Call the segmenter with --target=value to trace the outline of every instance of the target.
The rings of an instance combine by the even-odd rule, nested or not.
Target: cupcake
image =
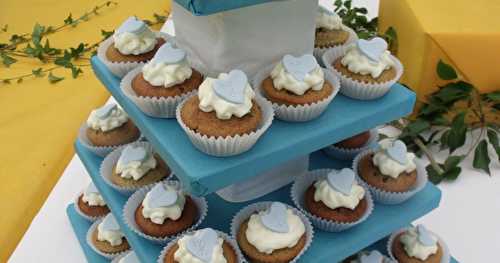
[[[367,143],[370,138],[370,131],[366,131],[361,133],[343,140],[339,142],[334,144],[336,147],[343,148],[351,149],[355,148],[359,148],[363,146]]]
[[[375,129],[373,130],[366,131],[349,138],[348,138],[329,146],[323,149],[326,154],[333,158],[341,160],[351,160],[358,154],[364,150],[369,149],[376,146],[375,143],[378,137],[378,133]]]
[[[296,57],[289,55],[285,55],[279,63],[277,63],[271,71],[266,70],[260,73],[256,84],[259,88],[261,95],[271,102],[279,119],[287,121],[307,121],[318,117],[327,107],[340,88],[338,81],[336,78],[323,70],[312,55],[307,54],[300,57]]]
[[[386,41],[381,38],[377,37],[370,40],[360,39],[344,48],[346,49],[335,48],[328,51],[323,55],[323,63],[330,69],[340,78],[342,86],[341,93],[352,98],[365,100],[378,98],[386,94],[394,83],[399,80],[403,72],[402,66],[398,59],[391,55]]]
[[[129,118],[125,112],[115,104],[107,104],[91,112],[85,124],[81,128],[79,136],[80,142],[88,149],[101,156],[105,155],[118,146],[130,143],[139,139],[140,135],[140,131]]]
[[[123,147],[119,148],[106,157],[101,166],[101,174],[106,182],[116,189],[125,191],[125,192],[139,188],[143,186],[149,185],[167,178],[170,174],[170,170],[164,161],[160,158],[158,154],[154,153],[150,144],[146,142],[137,142],[139,143],[130,144]]]
[[[310,239],[306,230],[306,225],[301,217],[296,214],[296,212],[282,203],[277,202],[273,202],[268,205],[266,209],[254,212],[246,218],[241,218],[242,222],[232,222],[239,223],[238,229],[233,229],[237,242],[243,253],[251,262],[289,262],[295,259],[304,250]]]
[[[141,263],[136,254],[134,251],[131,251],[123,255],[121,255],[115,258],[111,263]]]
[[[89,230],[87,236],[87,240],[90,246],[98,253],[108,258],[112,258],[130,249],[130,247],[115,218],[110,212],[108,215],[101,220],[94,223]]]
[[[351,40],[355,38],[352,31],[347,28],[342,22],[342,18],[338,14],[323,7],[319,5],[318,12],[316,18],[315,46],[315,48],[329,48],[343,45],[347,43]]]
[[[388,247],[389,253],[393,259],[400,263],[447,263],[450,259],[445,244],[434,234],[428,230],[423,225],[419,225],[416,227],[411,227],[393,234],[389,240],[389,245]]]
[[[207,77],[200,86],[197,95],[188,98],[177,108],[177,119],[182,128],[186,131],[193,144],[199,149],[207,154],[219,156],[226,156],[238,154],[251,148],[260,136],[271,125],[273,115],[271,106],[255,97],[255,93],[249,84],[245,73],[239,70],[233,70],[227,74],[222,72],[217,79]]]
[[[93,183],[90,183],[81,194],[77,197],[76,206],[78,212],[87,219],[93,221],[98,218],[102,217],[108,214],[110,211],[105,202],[103,198]]]
[[[216,231],[210,228],[205,228],[185,235],[167,245],[160,256],[158,263],[180,263],[203,262],[218,262],[235,263],[240,262],[240,257],[233,241],[226,235],[221,232]]]
[[[159,48],[153,59],[143,66],[133,70],[123,79],[121,85],[124,92],[142,111],[151,116],[156,117],[174,118],[176,108],[183,98],[197,90],[203,79],[202,75],[197,71],[191,68],[187,60],[185,51],[181,49],[173,47],[170,43],[167,43]]]
[[[388,258],[380,253],[380,252],[376,250],[371,250],[373,251],[362,251],[342,261],[344,263],[395,263],[389,258]]]
[[[135,17],[130,17],[124,21],[111,37],[104,41],[98,48],[98,56],[115,75],[121,77],[129,71],[137,66],[142,64],[152,59],[157,50],[165,43],[165,39],[158,34],[152,31],[143,21],[139,20]]]

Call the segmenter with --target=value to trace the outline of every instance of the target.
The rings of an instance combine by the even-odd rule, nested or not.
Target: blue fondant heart
[[[91,182],[87,187],[85,190],[86,195],[87,194],[92,193],[99,193],[97,189],[93,183]]]
[[[306,75],[311,72],[319,66],[314,56],[310,55],[311,54],[307,54],[300,57],[294,57],[290,55],[284,55],[282,62],[284,67],[287,72],[291,74],[296,79],[300,81],[304,80]]]
[[[417,227],[418,241],[425,246],[433,246],[435,245],[437,241],[429,231],[422,225],[418,225]]]
[[[129,17],[124,21],[116,31],[118,34],[126,32],[130,33],[137,34],[141,33],[148,29],[147,25],[142,21],[137,19],[136,17]]]
[[[120,227],[117,222],[114,216],[110,213],[107,213],[109,214],[105,217],[101,223],[101,229],[105,231],[119,231],[120,229]]]
[[[388,147],[386,150],[388,156],[395,161],[403,165],[407,164],[407,158],[406,156],[407,152],[407,148],[403,141],[397,140],[393,142],[392,146]]]
[[[123,164],[127,164],[131,162],[137,161],[141,162],[145,160],[147,157],[148,153],[146,149],[141,146],[137,146],[127,145],[121,153],[120,157],[118,161],[119,163]]]
[[[337,172],[338,171],[331,171],[327,176],[327,181],[330,186],[331,187],[337,191],[338,191],[345,195],[350,195],[352,187],[354,183],[355,179],[355,176],[354,171],[348,168],[345,168],[341,170]]]
[[[123,263],[140,263],[140,262],[137,256],[134,251],[131,251],[118,262]]]
[[[194,256],[200,260],[207,263],[211,261],[212,255],[213,250],[217,244],[218,236],[217,232],[210,228],[206,228],[197,231],[187,242],[186,246],[188,251]]]
[[[222,99],[232,103],[239,104],[244,103],[245,95],[245,90],[248,82],[246,74],[240,70],[232,70],[225,79],[218,79],[214,80],[213,87],[215,94]]]
[[[276,232],[281,233],[285,233],[289,232],[289,227],[287,219],[287,210],[286,206],[282,203],[277,202],[273,202],[270,207],[261,217],[261,221],[264,226],[270,230]]]
[[[369,254],[363,255],[360,258],[360,263],[382,263],[383,261],[383,255],[379,252],[375,250],[373,252],[372,250]]]
[[[186,56],[186,52],[182,49],[174,48],[171,43],[166,43],[160,47],[154,56],[151,62],[152,63],[158,63],[173,64],[178,63],[184,60]]]
[[[149,200],[149,205],[151,208],[166,207],[170,206],[176,203],[178,196],[177,191],[173,190],[169,190],[165,189],[163,183],[158,183],[150,190],[148,194]]]
[[[117,105],[115,104],[107,104],[95,110],[95,113],[98,118],[101,119],[107,118],[112,112],[113,110],[117,109]]]
[[[357,41],[357,46],[360,52],[364,54],[366,56],[371,60],[379,63],[381,55],[387,50],[388,46],[387,42],[383,39],[379,37],[375,37],[375,38],[368,40],[361,39]]]

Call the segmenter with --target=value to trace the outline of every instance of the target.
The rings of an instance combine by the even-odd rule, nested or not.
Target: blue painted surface
[[[76,211],[73,204],[69,204],[66,210],[67,215],[71,223],[74,232],[78,240],[86,258],[88,262],[97,263],[109,263],[110,261],[93,251],[91,247],[87,244],[86,239],[86,234],[92,223],[80,216]]]
[[[311,246],[299,262],[333,262],[338,261],[352,254],[386,236],[395,230],[405,226],[414,220],[424,215],[438,206],[441,195],[440,191],[432,184],[428,184],[424,189],[406,202],[402,204],[390,206],[376,204],[373,214],[363,223],[349,230],[339,233],[331,233],[320,231],[316,232]],[[143,262],[154,262],[161,250],[161,246],[153,244],[135,234],[124,226],[122,219],[122,209],[127,197],[118,193],[104,183],[99,174],[99,166],[103,159],[88,151],[77,142],[75,143],[76,150],[88,171],[92,179],[121,225],[132,247]],[[286,186],[259,199],[244,203],[230,203],[223,200],[215,194],[206,195],[208,203],[208,214],[202,227],[209,226],[213,228],[228,232],[231,219],[242,207],[255,202],[267,200],[280,201],[291,204],[290,195],[290,186]],[[310,169],[325,168],[339,168],[349,166],[350,162],[339,162],[326,157],[321,151],[311,154]]]
[[[191,143],[188,138],[175,119],[164,119],[148,117],[141,112],[121,91],[119,87],[120,79],[111,74],[97,57],[92,57],[92,66],[97,76],[134,121],[141,131],[188,189],[192,193],[196,195],[205,195],[268,170],[286,161],[302,156],[353,135],[410,114],[415,102],[415,93],[398,84],[394,85],[387,95],[379,99],[371,101],[364,101],[354,100],[341,95],[336,97],[323,115],[317,119],[306,123],[291,123],[275,120],[271,126],[251,150],[238,156],[222,158],[209,156],[197,150]]]
[[[194,15],[200,16],[201,15],[208,15],[224,11],[227,11],[239,8],[270,2],[275,0],[174,0],[179,4],[189,11]]]

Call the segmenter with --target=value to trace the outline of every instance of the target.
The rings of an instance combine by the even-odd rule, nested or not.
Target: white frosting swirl
[[[321,201],[328,207],[331,209],[335,209],[341,207],[350,208],[348,209],[354,210],[361,200],[364,198],[365,192],[364,188],[359,185],[355,182],[352,187],[351,192],[348,196],[332,188],[326,180],[318,180],[314,185],[316,189],[314,193],[314,199],[316,202]]]
[[[124,237],[123,233],[119,230],[104,230],[101,222],[97,227],[97,239],[100,241],[105,241],[109,242],[112,246],[118,246],[122,244],[122,238]]]
[[[275,250],[294,247],[305,233],[305,227],[302,221],[291,209],[287,209],[287,214],[286,216],[289,228],[289,232],[285,233],[274,232],[262,224],[261,217],[266,212],[262,211],[257,214],[251,215],[248,223],[248,227],[245,233],[247,240],[261,253],[271,254]]]
[[[116,167],[116,173],[120,175],[120,177],[127,179],[139,180],[150,170],[156,168],[157,162],[152,153],[149,153],[145,160],[141,161],[134,161],[126,163],[122,163],[119,158]]]
[[[237,104],[229,102],[219,97],[214,91],[213,86],[214,78],[206,78],[200,86],[198,93],[198,97],[200,101],[199,106],[200,110],[207,112],[215,111],[217,118],[224,120],[230,119],[233,115],[240,118],[244,116],[249,113],[252,107],[252,100],[255,96],[254,92],[250,85],[247,83],[245,90],[244,98],[244,102],[241,104]],[[218,79],[223,79],[227,78],[228,74],[222,72],[218,77]]]
[[[168,218],[172,220],[176,220],[180,218],[185,204],[185,198],[184,194],[180,193],[176,187],[172,185],[165,184],[164,186],[166,191],[175,191],[177,194],[177,199],[175,203],[169,206],[163,207],[151,207],[150,202],[150,193],[148,192],[145,197],[142,203],[143,207],[142,214],[145,218],[149,218],[153,223],[158,224],[163,224],[166,218]]]
[[[223,254],[223,249],[222,247],[224,240],[218,236],[217,243],[213,249],[211,258],[210,262],[205,262],[194,256],[190,252],[187,248],[187,243],[193,235],[185,235],[177,241],[178,248],[174,255],[174,260],[178,263],[226,263],[227,261]],[[200,235],[199,230],[193,234],[196,236]]]
[[[431,246],[426,246],[421,243],[418,239],[418,233],[416,228],[412,227],[400,236],[400,242],[402,243],[405,250],[408,256],[420,259],[421,260],[426,260],[430,256],[438,252],[438,242]],[[433,237],[436,240],[437,242],[437,238]]]
[[[114,42],[114,46],[121,54],[126,55],[138,55],[146,53],[154,49],[154,48],[157,43],[156,35],[149,28],[138,34],[127,32],[115,33],[113,36]]]
[[[121,108],[116,107],[107,117],[103,118],[99,118],[97,113],[97,109],[92,111],[89,116],[87,120],[87,125],[94,130],[100,130],[104,132],[114,129],[121,126],[128,121],[128,117],[126,113]]]
[[[318,15],[317,13],[316,20],[316,28],[324,28],[330,30],[338,30],[342,29],[342,19],[339,15],[334,12],[330,12],[323,9],[324,8],[319,8]]]
[[[279,62],[270,73],[273,83],[275,89],[280,90],[284,89],[289,91],[297,95],[302,95],[310,89],[317,91],[321,90],[323,88],[324,80],[324,72],[319,65],[311,72],[307,73],[303,81],[297,80],[293,75],[286,71],[285,67],[283,66],[282,62]]]
[[[394,160],[389,156],[387,154],[385,150],[392,145],[392,140],[388,139],[384,139],[379,142],[380,148],[383,150],[376,152],[372,160],[374,165],[378,168],[383,175],[389,176],[395,179],[397,179],[400,174],[404,172],[409,173],[416,169],[416,165],[414,161],[415,157],[415,153],[406,153],[406,164],[402,164]]]
[[[86,203],[90,206],[106,206],[106,203],[103,198],[101,194],[97,192],[94,192],[84,191],[82,197],[82,201]]]
[[[378,78],[384,70],[387,70],[395,66],[395,62],[390,55],[390,51],[387,50],[382,53],[378,62],[370,60],[369,58],[360,52],[355,42],[354,44],[348,46],[345,54],[341,61],[342,65],[348,68],[348,70],[354,73],[364,75],[370,75],[374,78]]]
[[[190,78],[192,74],[192,70],[185,59],[182,62],[173,64],[161,63],[156,63],[153,61],[148,62],[142,69],[143,76],[145,80],[154,86],[167,88],[182,83],[186,80]]]

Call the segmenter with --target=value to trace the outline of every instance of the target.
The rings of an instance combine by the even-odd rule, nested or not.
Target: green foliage
[[[48,79],[49,82],[52,83],[56,83],[63,80],[64,78],[65,77],[60,77],[56,76],[51,72],[49,72]]]
[[[481,140],[477,147],[476,147],[474,155],[473,166],[475,168],[480,169],[487,173],[491,175],[490,169],[489,166],[491,160],[490,159],[488,153],[488,145],[487,141],[484,139],[482,140]]]
[[[454,68],[449,65],[445,63],[441,60],[440,59],[437,65],[437,72],[439,77],[444,80],[453,80],[457,78],[458,76]]]
[[[0,52],[0,57],[2,60],[2,64],[6,66],[6,67],[10,67],[10,65],[11,65],[17,62],[18,61],[14,58],[10,56],[3,52]]]

